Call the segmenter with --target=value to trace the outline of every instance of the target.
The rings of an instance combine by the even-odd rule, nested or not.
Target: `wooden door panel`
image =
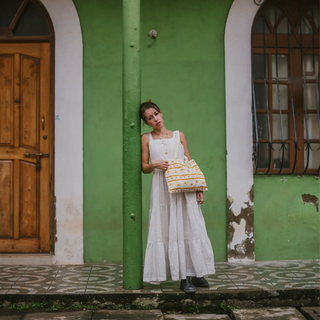
[[[21,55],[21,84],[20,88],[21,112],[21,130],[20,132],[21,136],[20,141],[22,146],[29,148],[39,149],[39,132],[38,128],[39,120],[39,76],[40,66],[39,59]]]
[[[22,55],[26,55],[27,56],[40,58],[41,56],[42,45],[50,47],[49,46],[49,44],[45,43],[35,43],[25,44],[17,43],[13,43],[11,44],[2,44],[0,50],[0,54],[9,54],[9,55],[13,54],[18,53]]]
[[[50,232],[49,227],[50,215],[50,133],[50,45],[46,43],[30,43],[26,44],[0,44],[0,252],[22,253],[35,252],[50,252]],[[26,153],[35,154],[40,152],[44,153],[48,156],[40,159],[40,166],[36,165],[37,157],[28,157]],[[46,120],[43,127],[41,119]],[[2,84],[7,83],[6,87]]]
[[[8,253],[34,253],[39,252],[39,239],[21,239],[17,240],[5,239],[0,239],[0,244],[1,252]]]
[[[13,161],[0,161],[0,237],[7,238],[13,238],[13,202],[12,204],[13,196]]]
[[[13,73],[14,59],[14,55],[0,55],[0,145],[6,144],[7,145],[13,145]]]
[[[18,159],[22,159],[24,158],[24,155],[27,151],[34,152],[33,150],[22,148],[3,147],[1,149],[1,160],[4,160],[9,159],[7,160],[13,159],[11,160]],[[35,163],[36,163],[36,158],[28,158],[28,162]],[[25,161],[26,159],[26,158],[24,159]]]
[[[20,237],[24,238],[27,237],[39,237],[39,226],[38,197],[39,192],[38,187],[38,170],[36,169],[36,165],[29,162],[24,161],[20,161]]]

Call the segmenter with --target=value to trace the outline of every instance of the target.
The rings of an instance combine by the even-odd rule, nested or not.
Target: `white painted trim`
[[[55,185],[56,207],[56,233],[55,252],[53,258],[53,263],[62,264],[83,264],[83,58],[82,35],[78,14],[72,0],[41,0],[51,18],[55,33],[55,112],[56,116],[55,125]]]
[[[252,205],[248,196],[248,193],[253,185],[252,152],[252,126],[251,103],[251,29],[254,18],[259,8],[252,0],[234,0],[228,16],[225,33],[225,67],[226,89],[226,124],[227,146],[227,194],[232,203],[231,210],[236,217],[241,213],[241,209],[246,207],[245,201]],[[229,249],[235,249],[235,245],[240,245],[245,239],[249,237],[245,232],[245,223],[235,226],[235,231],[232,242],[229,245]],[[229,257],[229,261],[235,260]]]
[[[53,255],[49,254],[36,254],[32,253],[34,254],[0,254],[0,257],[1,265],[52,265],[53,263]]]

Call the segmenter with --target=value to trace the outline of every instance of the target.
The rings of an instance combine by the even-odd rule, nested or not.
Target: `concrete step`
[[[320,307],[304,307],[300,309],[303,315],[304,314],[308,319],[313,320],[320,320]]]
[[[12,315],[0,315],[0,320],[120,320],[124,319],[133,320],[163,320],[163,316],[161,310],[100,310],[98,311],[75,311],[53,312],[36,312],[25,314],[19,313]]]
[[[277,320],[304,320],[306,319],[297,309],[293,308],[280,307],[278,308],[264,308],[250,309],[246,309],[236,310],[232,311],[233,317],[234,320],[270,320],[268,319]]]
[[[167,320],[230,320],[230,318],[228,315],[214,314],[172,314],[168,315],[164,315],[164,319]]]

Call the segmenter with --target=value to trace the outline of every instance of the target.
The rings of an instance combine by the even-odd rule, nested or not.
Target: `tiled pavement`
[[[143,290],[125,290],[122,286],[122,265],[109,264],[107,265],[64,265],[42,266],[16,266],[0,265],[0,294],[69,294],[97,294],[120,293],[160,293],[179,292],[179,282],[168,281],[157,284],[144,283]],[[282,261],[256,262],[248,264],[232,263],[216,263],[216,274],[206,277],[210,285],[209,289],[196,289],[201,290],[219,292],[219,291],[247,289],[263,290],[296,289],[320,289],[320,260],[300,260],[298,261]]]

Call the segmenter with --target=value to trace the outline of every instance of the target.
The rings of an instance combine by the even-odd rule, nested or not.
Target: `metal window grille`
[[[320,126],[319,101],[319,0],[267,0],[262,3],[254,21],[252,32],[252,112],[253,134],[253,165],[255,174],[310,174],[319,175],[320,169]],[[256,0],[256,5],[261,3]]]

